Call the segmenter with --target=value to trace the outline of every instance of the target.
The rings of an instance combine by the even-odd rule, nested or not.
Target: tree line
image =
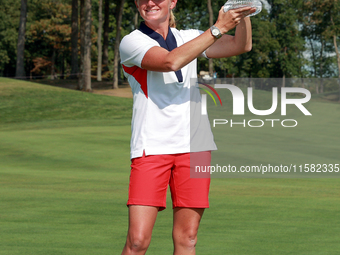
[[[42,78],[47,76],[51,79],[78,79],[78,89],[91,91],[91,80],[112,80],[113,88],[118,88],[119,81],[124,79],[119,63],[119,44],[122,37],[137,28],[141,20],[133,1],[115,0],[0,0],[0,72],[1,76],[33,79]],[[197,70],[206,70],[211,73],[217,73],[218,77],[287,78],[299,77],[304,78],[319,77],[317,78],[340,77],[340,55],[339,51],[340,27],[340,0],[264,0],[262,12],[251,18],[253,29],[253,49],[249,52],[232,58],[208,60],[199,58]],[[215,22],[220,8],[226,1],[201,0],[193,1],[178,1],[175,12],[178,30],[191,28],[205,30]],[[233,34],[235,29],[228,33]],[[319,92],[323,92],[321,87]]]

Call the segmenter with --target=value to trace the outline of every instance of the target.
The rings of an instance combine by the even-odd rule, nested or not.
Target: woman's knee
[[[192,228],[180,229],[174,229],[173,234],[173,238],[175,246],[179,245],[186,248],[191,249],[195,248],[197,241],[197,232],[198,232],[196,227]]]
[[[131,233],[131,231],[128,235],[127,241],[127,245],[130,250],[135,252],[146,251],[149,245],[151,240],[151,236],[141,233]]]

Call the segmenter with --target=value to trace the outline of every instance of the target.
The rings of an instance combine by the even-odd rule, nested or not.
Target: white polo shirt
[[[174,28],[169,29],[168,37],[164,40],[160,35],[152,30],[142,23],[140,30],[135,30],[123,38],[120,45],[120,50],[121,62],[124,72],[132,89],[133,97],[133,106],[131,148],[131,158],[141,157],[144,150],[146,155],[173,154],[200,151],[216,150],[216,146],[214,142],[207,115],[195,115],[195,121],[191,121],[190,111],[194,113],[200,112],[200,100],[201,98],[198,87],[190,89],[190,79],[197,77],[197,59],[194,60],[179,71],[175,72],[157,72],[145,70],[141,66],[142,60],[146,52],[151,48],[155,46],[160,46],[171,50],[175,47],[178,47],[200,35],[203,31],[195,30],[178,30]]]

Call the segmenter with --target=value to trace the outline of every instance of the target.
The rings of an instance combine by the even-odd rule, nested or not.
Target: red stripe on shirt
[[[141,88],[147,98],[148,98],[147,89],[147,70],[141,68],[137,66],[127,67],[124,65],[122,65],[125,72],[133,76],[136,80],[141,86]]]

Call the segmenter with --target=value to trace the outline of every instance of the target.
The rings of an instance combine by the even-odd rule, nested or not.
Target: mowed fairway
[[[128,196],[130,123],[132,100],[128,99],[97,95],[14,80],[0,78],[0,255],[90,254],[119,254],[124,244],[127,230],[127,208],[125,204]],[[225,179],[212,179],[210,200],[211,208],[205,211],[200,228],[196,254],[242,254],[246,255],[301,254],[340,254],[340,179]],[[168,196],[168,208],[159,214],[153,234],[152,242],[147,254],[172,254],[172,242],[171,238],[172,216],[170,196]],[[263,151],[238,147],[236,143],[232,150],[236,159],[246,155],[261,159]],[[310,108],[322,113],[331,107],[332,111],[340,111],[340,104],[312,102]],[[305,132],[308,137],[317,132],[320,140],[322,125],[310,125]],[[322,122],[339,123],[319,114]],[[315,147],[306,146],[306,153],[314,153]],[[270,141],[263,140],[261,146],[270,146]],[[239,155],[234,154],[239,150]]]

